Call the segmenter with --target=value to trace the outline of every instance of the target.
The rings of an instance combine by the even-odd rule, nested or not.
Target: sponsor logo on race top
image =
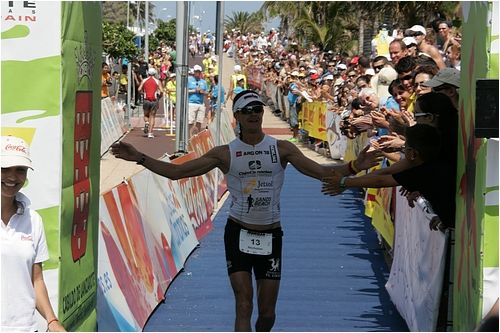
[[[241,157],[242,156],[242,152],[241,151],[237,151],[236,153],[236,157]]]
[[[276,147],[273,145],[270,146],[271,162],[273,163],[277,163],[277,156]]]
[[[262,168],[261,163],[261,161],[257,160],[255,161],[250,161],[249,164],[249,169],[252,170],[256,170],[256,169],[258,170]]]
[[[261,181],[259,180],[257,184],[257,188],[262,189],[268,188],[272,188],[273,186],[273,182],[271,181]]]

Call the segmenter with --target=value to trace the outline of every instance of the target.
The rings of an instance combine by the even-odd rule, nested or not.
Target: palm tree
[[[227,16],[224,21],[225,29],[229,30],[233,29],[238,30],[243,34],[250,33],[255,33],[263,31],[262,20],[260,16],[255,14],[251,14],[247,12],[237,11],[239,12],[233,12],[233,17]]]
[[[102,18],[104,22],[113,23],[117,23],[126,24],[127,14],[127,1],[102,1]]]
[[[260,10],[264,18],[277,17],[281,18],[280,31],[290,37],[290,27],[294,30],[299,41],[306,40],[316,43],[323,47],[343,51],[352,51],[359,54],[363,53],[370,54],[370,41],[378,32],[380,23],[387,23],[390,27],[395,23],[402,27],[409,27],[415,24],[425,24],[439,17],[451,19],[457,11],[458,2],[423,1],[419,2],[413,1],[396,2],[372,1],[359,2],[335,1],[311,1],[303,2],[281,1],[265,1]]]
[[[356,38],[357,26],[350,23],[352,21],[359,18],[353,16],[352,10],[349,9],[350,3],[346,2],[323,1],[303,2],[298,3],[286,1],[269,1],[264,3],[260,10],[266,16],[273,17],[277,16],[281,18],[283,33],[289,36],[288,27],[293,28],[295,36],[299,43],[306,41],[319,45],[323,49],[328,48],[332,49],[345,50],[351,49],[353,42]]]
[[[102,1],[102,9],[103,21],[111,23],[118,23],[127,24],[127,8],[129,11],[129,20],[132,26],[136,24],[133,22],[137,22],[137,8],[139,8],[139,24],[142,28],[146,25],[144,24],[145,10],[145,1]],[[154,22],[155,18],[154,10],[155,6],[152,1],[149,1],[149,18],[148,22]]]
[[[299,17],[300,9],[303,3],[299,3],[292,1],[265,1],[259,10],[262,14],[264,19],[279,17],[280,19],[280,25],[279,30],[286,36],[290,37],[290,22],[292,22]]]

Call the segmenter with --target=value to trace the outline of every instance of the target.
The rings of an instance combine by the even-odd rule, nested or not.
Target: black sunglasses
[[[264,109],[265,108],[261,105],[256,105],[254,106],[250,106],[235,110],[237,111],[235,112],[240,112],[240,113],[245,115],[258,114],[263,113]]]

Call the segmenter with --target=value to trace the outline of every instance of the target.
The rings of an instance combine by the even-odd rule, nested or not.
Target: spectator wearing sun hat
[[[234,73],[231,75],[230,82],[230,86],[227,93],[226,100],[228,100],[232,99],[233,95],[233,91],[237,86],[238,81],[242,79],[244,80],[243,89],[248,89],[247,83],[247,79],[246,75],[242,73],[242,69],[240,65],[236,64],[238,65],[234,65],[233,69]]]
[[[393,109],[399,112],[399,106],[395,100],[392,96],[389,91],[389,87],[393,81],[398,78],[398,74],[395,69],[389,66],[382,69],[378,74],[376,89],[377,94],[381,102],[381,106],[385,107],[387,109]]]
[[[176,73],[174,72],[172,73],[171,73],[166,84],[165,89],[167,95],[170,100],[174,105],[175,107],[176,101]]]
[[[454,68],[444,68],[439,71],[433,78],[423,83],[423,85],[427,87],[432,87],[433,91],[441,93],[449,97],[454,107],[458,109],[459,94],[458,90],[460,87],[460,71]]]
[[[1,189],[2,221],[0,249],[1,271],[1,286],[2,302],[0,331],[37,331],[37,321],[35,315],[37,309],[47,322],[47,331],[65,331],[52,308],[43,277],[42,263],[50,258],[42,218],[32,207],[31,202],[27,196],[20,192],[27,180],[28,169],[33,169],[28,145],[25,140],[14,136],[1,136],[1,176],[2,184]]]
[[[437,63],[438,68],[442,69],[446,67],[446,66],[439,51],[435,46],[428,44],[424,42],[426,34],[427,34],[426,30],[423,26],[419,25],[415,25],[405,31],[405,35],[409,37],[414,37],[417,42],[418,53],[424,53],[433,59]]]
[[[291,74],[291,82],[288,88],[288,93],[287,98],[289,103],[290,109],[290,116],[289,121],[293,134],[292,138],[289,139],[289,141],[294,143],[298,141],[298,124],[297,103],[298,97],[301,96],[298,84],[297,84],[300,74],[298,71],[293,71]]]
[[[201,125],[205,118],[205,96],[208,92],[207,85],[205,80],[201,78],[202,72],[202,68],[198,65],[193,66],[194,75],[188,77],[188,86],[189,114],[188,118],[189,130],[190,137],[202,130],[201,129]]]
[[[407,48],[408,57],[409,56],[410,56],[414,58],[417,57],[417,42],[415,38],[413,37],[404,37],[403,40]]]

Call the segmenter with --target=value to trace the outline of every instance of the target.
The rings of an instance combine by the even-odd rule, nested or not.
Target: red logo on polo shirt
[[[241,157],[242,155],[242,151],[237,151],[236,153],[236,157]]]
[[[32,237],[31,233],[30,235],[23,235],[25,234],[21,235],[21,240],[24,241],[31,241],[33,240]]]

